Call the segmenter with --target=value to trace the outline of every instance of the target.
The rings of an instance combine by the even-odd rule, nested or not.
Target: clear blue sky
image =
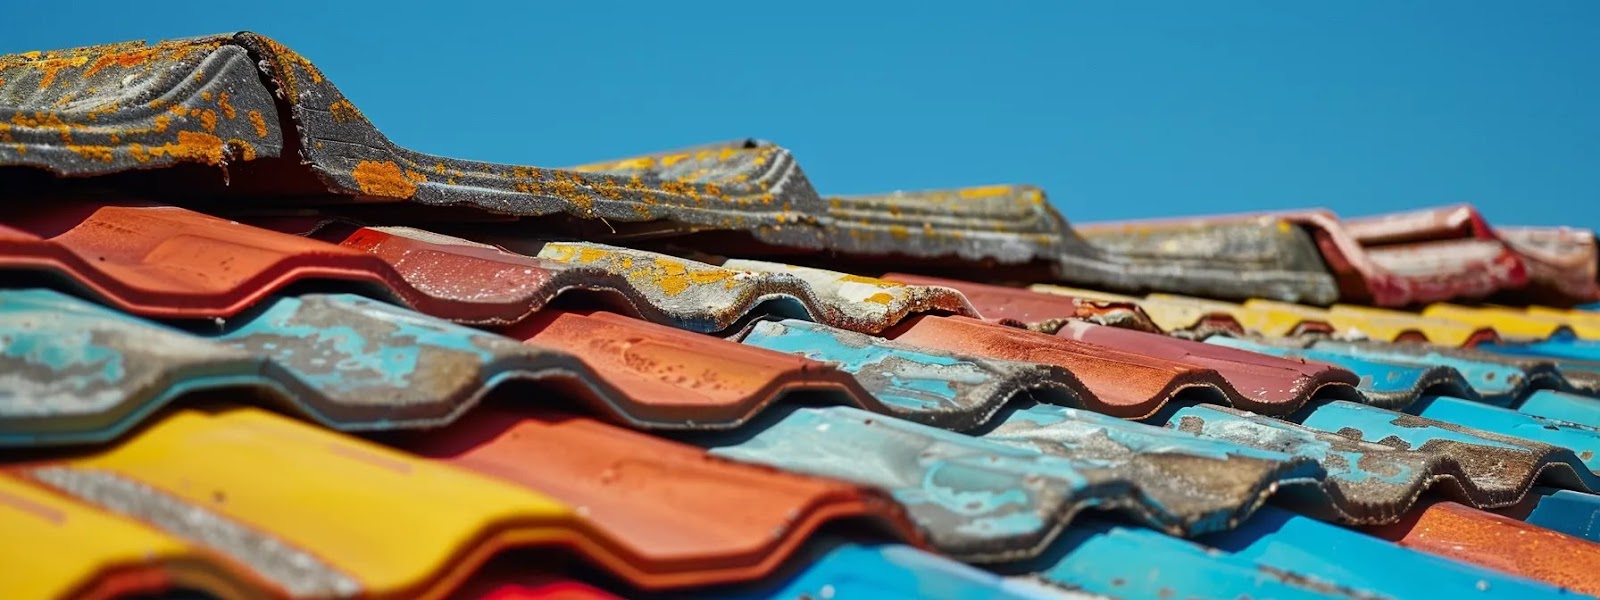
[[[248,29],[265,33],[310,57],[394,140],[424,151],[465,158],[557,166],[745,136],[766,138],[792,148],[822,193],[851,193],[1012,182],[1041,184],[1070,219],[1079,221],[1324,205],[1349,215],[1454,202],[1474,202],[1500,223],[1600,225],[1600,2],[1170,2],[906,3],[917,8],[881,9],[876,2],[605,3],[601,2],[438,2],[404,9],[397,3],[193,2],[81,2],[58,12],[36,3],[29,17],[0,20],[0,53]]]

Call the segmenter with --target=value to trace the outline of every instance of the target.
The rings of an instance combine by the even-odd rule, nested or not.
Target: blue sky
[[[403,8],[404,3],[142,2],[77,2],[71,9],[0,21],[0,53],[248,29],[270,35],[311,58],[394,140],[424,151],[465,158],[556,166],[746,136],[773,140],[794,150],[822,193],[854,193],[1012,182],[1042,185],[1071,221],[1319,206],[1351,215],[1472,201],[1500,223],[1600,225],[1600,34],[1600,2],[1110,2],[920,3],[891,9],[869,2],[636,3],[442,2]]]

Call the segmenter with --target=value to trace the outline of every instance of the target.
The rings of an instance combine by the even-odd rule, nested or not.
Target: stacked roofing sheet
[[[997,186],[839,198],[818,195],[790,152],[764,141],[721,144],[564,169],[489,164],[430,156],[389,143],[311,62],[269,39],[246,33],[150,44],[131,43],[0,57],[0,277],[0,595],[6,598],[612,598],[1275,598],[1552,597],[1599,593],[1600,314],[1573,306],[1598,299],[1594,234],[1571,228],[1492,227],[1468,206],[1342,220],[1323,210],[1071,228],[1037,187]]]

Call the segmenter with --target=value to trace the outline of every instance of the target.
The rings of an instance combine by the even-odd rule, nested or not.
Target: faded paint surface
[[[709,442],[718,456],[882,487],[890,491],[928,535],[933,547],[958,558],[987,562],[1014,560],[1038,555],[1083,507],[1121,508],[1145,523],[1173,532],[1208,531],[1230,525],[1261,503],[1281,479],[1304,478],[1307,464],[1279,454],[1228,450],[1229,446],[1166,433],[1148,426],[1052,407],[1018,413],[993,433],[995,438],[968,436],[848,408],[798,409],[750,436]]]

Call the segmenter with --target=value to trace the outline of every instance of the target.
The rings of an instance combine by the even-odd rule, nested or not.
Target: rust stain
[[[398,165],[391,161],[360,161],[351,173],[363,194],[404,199],[410,198],[416,191],[416,184],[405,177]]]

